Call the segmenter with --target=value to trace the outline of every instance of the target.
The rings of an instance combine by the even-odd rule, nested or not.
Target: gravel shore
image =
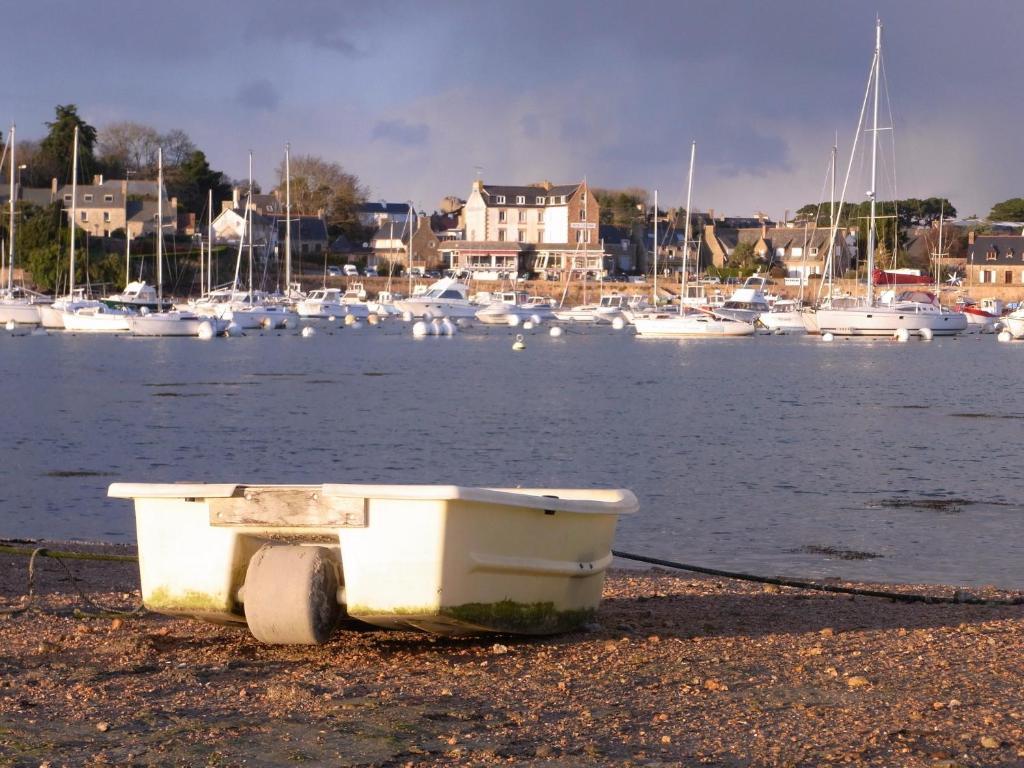
[[[33,611],[0,617],[0,766],[159,765],[528,765],[899,766],[1024,766],[1024,607],[911,604],[798,591],[659,571],[614,571],[609,575],[597,623],[584,632],[545,638],[491,637],[446,639],[411,633],[346,628],[323,647],[262,647],[243,629],[144,614],[133,618],[90,617],[75,587],[100,604],[129,608],[139,600],[137,567],[133,563],[68,561],[77,585],[54,560],[40,559]],[[27,557],[0,553],[0,607],[16,606],[26,590]],[[898,590],[949,595],[953,590],[909,585]],[[125,554],[128,548],[106,547],[96,551]],[[974,594],[1005,598],[989,589]]]

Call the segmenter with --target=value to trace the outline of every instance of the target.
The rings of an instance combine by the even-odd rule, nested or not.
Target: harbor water
[[[104,497],[111,482],[396,483],[630,488],[640,498],[641,513],[620,520],[616,548],[661,558],[767,575],[1024,588],[1024,471],[1016,454],[1024,413],[1024,393],[1016,381],[1024,362],[1024,343],[1000,344],[990,335],[905,343],[766,336],[733,340],[645,341],[611,328],[570,329],[560,338],[550,338],[546,326],[525,334],[526,350],[512,352],[513,331],[478,327],[451,338],[413,339],[409,325],[393,321],[359,330],[324,324],[311,339],[285,331],[214,340],[0,334],[0,379],[4,398],[0,481],[0,537],[133,541],[131,504]]]

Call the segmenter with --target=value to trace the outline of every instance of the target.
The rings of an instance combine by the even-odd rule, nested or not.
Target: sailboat
[[[21,287],[14,286],[13,279],[15,256],[15,225],[16,217],[15,210],[16,198],[15,175],[16,171],[15,150],[15,126],[11,124],[5,155],[9,148],[10,160],[10,183],[8,245],[7,284],[0,292],[0,325],[9,323],[35,325],[41,322],[39,307],[52,301],[49,298]]]
[[[191,311],[175,309],[153,312],[144,309],[140,314],[131,316],[129,322],[133,336],[153,337],[178,336],[198,336],[203,323],[210,325],[210,332],[216,335],[224,331],[229,323],[220,319],[203,317]],[[163,257],[163,188],[162,148],[158,148],[158,187],[157,192],[158,204],[156,250],[157,272],[157,293],[158,307],[163,305],[162,263]]]
[[[857,137],[861,132],[870,92],[873,88],[873,119],[871,132],[871,184],[869,192],[870,210],[867,238],[867,286],[865,300],[855,306],[820,308],[815,314],[815,325],[821,334],[852,336],[894,336],[898,332],[920,335],[956,335],[967,329],[967,319],[963,313],[951,311],[941,306],[938,300],[921,291],[901,296],[888,290],[877,303],[874,296],[874,268],[875,260],[877,197],[879,88],[881,76],[881,46],[882,28],[881,21],[877,19],[874,55],[858,124]],[[844,185],[844,192],[849,178],[857,145],[855,139]],[[843,205],[842,200],[839,207],[841,213]]]
[[[727,337],[750,336],[756,332],[753,323],[724,316],[708,309],[694,309],[681,300],[677,312],[657,311],[634,315],[633,321],[637,337],[644,338]],[[688,266],[687,262],[690,245],[691,207],[693,173],[696,149],[696,141],[691,143],[691,153],[689,169],[683,249],[684,247],[681,299],[685,292]],[[657,237],[655,236],[655,253],[657,253]],[[655,222],[657,219],[657,202],[655,208]]]

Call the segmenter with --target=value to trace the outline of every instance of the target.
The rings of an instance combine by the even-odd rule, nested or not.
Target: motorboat
[[[173,308],[173,303],[169,300],[160,298],[156,289],[143,281],[133,281],[128,283],[121,293],[106,296],[99,299],[102,303],[113,309],[125,309],[138,312],[144,309],[150,312],[165,312]]]
[[[401,313],[409,313],[414,317],[438,317],[473,318],[480,307],[469,300],[469,290],[467,286],[453,278],[443,278],[430,285],[422,294],[395,301],[394,306]]]
[[[980,302],[964,296],[958,300],[955,309],[966,316],[968,324],[968,331],[974,331],[991,332],[996,330],[998,325],[1002,322],[1002,315],[1004,307],[1003,301],[993,298],[984,298]]]
[[[316,644],[328,642],[343,617],[390,629],[411,629],[451,636],[493,632],[538,635],[574,630],[595,619],[619,516],[638,511],[635,494],[623,489],[482,488],[447,485],[283,485],[115,483],[109,487],[108,496],[134,500],[142,599],[149,611],[245,626],[264,644]]]
[[[133,314],[127,310],[119,309],[113,309],[102,303],[94,305],[64,310],[62,314],[63,320],[63,327],[68,331],[80,333],[127,333],[131,330],[130,321]]]
[[[190,337],[199,336],[204,323],[208,325],[212,335],[219,335],[227,329],[228,321],[220,318],[205,316],[189,311],[179,310],[173,310],[165,312],[151,312],[145,311],[129,316],[129,328],[134,336],[153,337],[181,336]]]
[[[517,318],[513,322],[521,321],[530,319],[533,314],[539,314],[539,307],[529,304],[529,298],[525,292],[511,291],[490,294],[490,303],[476,313],[476,319],[485,324],[508,324],[511,318]],[[554,316],[549,303],[547,307],[547,318]]]
[[[772,332],[789,334],[796,333],[802,334],[806,332],[801,306],[798,301],[790,299],[779,299],[774,303],[769,311],[759,315],[759,322],[767,329]]]
[[[735,319],[705,310],[690,310],[682,312],[652,312],[636,315],[633,322],[638,338],[683,338],[696,337],[719,338],[753,336],[756,330],[754,323]]]
[[[340,318],[347,314],[348,309],[342,302],[342,294],[340,289],[336,288],[313,289],[307,297],[296,303],[296,312],[300,318],[319,319]]]
[[[768,282],[768,277],[758,274],[749,276],[742,286],[736,290],[716,311],[720,316],[751,323],[756,322],[760,315],[770,312],[770,304],[763,291]]]
[[[597,304],[585,304],[569,309],[553,311],[555,318],[561,321],[580,322],[611,322],[617,317],[621,317],[623,310],[630,308],[630,297],[623,294],[610,294],[601,297]]]
[[[395,302],[402,299],[404,295],[386,290],[378,291],[376,298],[367,301],[367,307],[370,312],[383,317],[398,315],[400,312],[395,305]]]
[[[1024,338],[1024,307],[1021,307],[1007,315],[1003,316],[1001,320],[1008,332],[1016,339]]]

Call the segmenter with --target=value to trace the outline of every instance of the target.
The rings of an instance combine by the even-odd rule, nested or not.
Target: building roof
[[[567,200],[580,188],[581,184],[569,184],[549,187],[533,186],[481,185],[481,194],[486,206],[525,207],[539,207],[564,204],[561,202],[553,203],[552,198],[560,199],[564,196]],[[519,198],[523,198],[523,202],[517,202]]]
[[[977,236],[974,243],[968,245],[968,261],[979,266],[987,264],[1008,265],[1016,265],[1024,263],[1024,236],[998,235]]]
[[[314,241],[326,242],[328,238],[326,223],[321,217],[312,215],[292,215],[291,222],[292,238],[307,242]],[[283,216],[275,216],[279,239],[285,241],[288,218]]]
[[[368,202],[359,205],[357,209],[357,213],[364,214],[397,215],[408,215],[410,206],[406,203],[374,202]]]

